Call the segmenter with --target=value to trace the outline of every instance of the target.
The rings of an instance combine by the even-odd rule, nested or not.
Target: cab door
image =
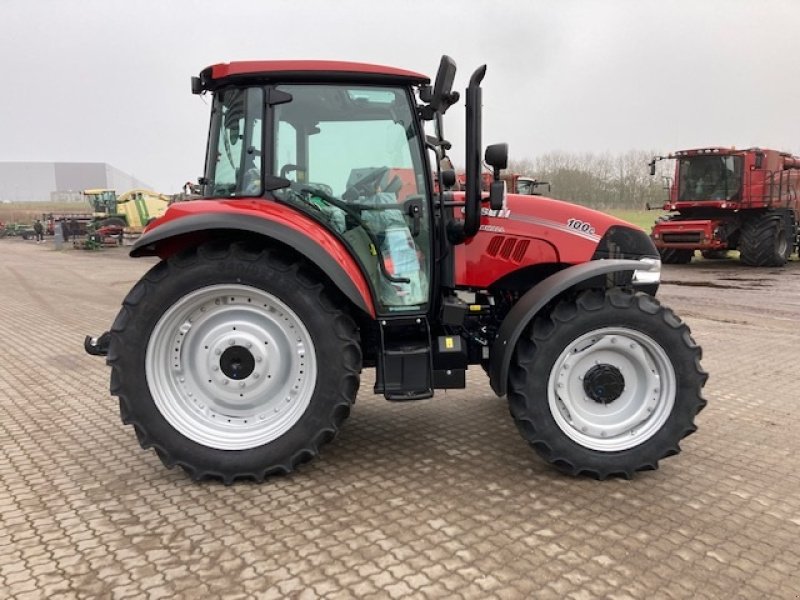
[[[422,151],[421,135],[408,89],[401,87],[289,84],[277,86],[282,102],[272,107],[272,129],[273,135],[272,174],[292,181],[290,186],[273,192],[276,199],[292,204],[313,215],[342,238],[358,259],[371,284],[378,312],[382,314],[417,314],[428,311],[431,289],[431,234],[429,204],[430,189]]]

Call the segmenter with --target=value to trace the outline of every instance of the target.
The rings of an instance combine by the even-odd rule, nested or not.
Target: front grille
[[[679,233],[662,233],[661,237],[663,242],[668,243],[697,243],[701,242],[703,236],[702,232],[681,232]]]

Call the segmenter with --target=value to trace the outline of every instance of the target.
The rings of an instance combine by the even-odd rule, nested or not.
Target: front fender
[[[491,349],[489,370],[490,382],[492,388],[499,397],[506,394],[507,382],[511,359],[518,340],[527,325],[543,307],[558,295],[580,283],[596,277],[624,271],[648,270],[651,265],[635,260],[609,259],[611,260],[595,260],[566,268],[546,278],[525,293],[513,306],[503,321]]]
[[[133,257],[155,255],[166,258],[183,245],[174,243],[181,238],[207,233],[224,231],[231,232],[247,232],[278,241],[296,250],[326,274],[341,292],[359,308],[371,316],[375,317],[375,310],[369,285],[360,267],[345,245],[328,230],[315,221],[293,210],[290,215],[283,212],[292,210],[282,207],[267,211],[230,207],[224,212],[220,211],[208,212],[186,211],[181,215],[165,221],[157,222],[136,241],[129,254]]]

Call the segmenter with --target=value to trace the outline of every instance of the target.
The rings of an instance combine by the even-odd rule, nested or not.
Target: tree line
[[[649,162],[658,151],[630,150],[623,153],[574,153],[558,151],[549,152],[533,159],[509,160],[509,171],[549,182],[550,192],[546,187],[538,189],[545,195],[602,210],[615,208],[622,209],[644,209],[646,205],[659,206],[666,200],[665,177],[672,176],[673,161],[662,161],[657,164],[656,176],[650,176]]]

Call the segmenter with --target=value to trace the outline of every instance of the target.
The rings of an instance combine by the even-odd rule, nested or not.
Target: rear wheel
[[[662,263],[667,264],[688,264],[692,259],[694,255],[694,250],[686,249],[664,248],[659,249]]]
[[[237,244],[204,245],[156,265],[129,293],[111,331],[108,361],[112,366],[111,393],[119,397],[123,422],[133,425],[142,448],[153,447],[166,466],[181,465],[194,479],[219,478],[227,484],[242,478],[260,481],[272,473],[286,473],[318,454],[319,447],[334,437],[354,401],[358,389],[361,358],[354,321],[334,304],[324,285],[301,259],[286,260],[286,252],[252,249]]]
[[[636,471],[655,469],[662,458],[679,453],[679,440],[695,431],[694,416],[706,405],[700,394],[707,376],[700,366],[701,351],[691,338],[688,327],[672,312],[647,295],[614,290],[608,292],[586,291],[575,300],[562,301],[549,314],[538,316],[525,332],[516,349],[509,378],[510,411],[522,435],[545,460],[571,475],[585,474],[598,479],[618,475],[629,479]]]
[[[787,234],[787,229],[782,215],[770,213],[745,221],[742,227],[739,248],[741,261],[747,265],[772,267],[785,265],[792,253],[792,242]]]

